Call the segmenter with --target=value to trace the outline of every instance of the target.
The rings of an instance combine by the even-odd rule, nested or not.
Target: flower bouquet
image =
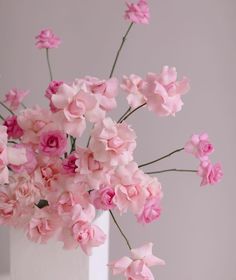
[[[44,93],[49,102],[48,109],[39,106],[27,107],[23,101],[30,92],[14,89],[6,93],[4,98],[0,103],[3,110],[0,115],[2,122],[0,129],[0,224],[24,231],[29,240],[39,243],[47,243],[49,239],[55,237],[62,242],[65,249],[75,249],[79,247],[85,254],[90,255],[94,247],[102,246],[107,237],[101,228],[93,223],[99,211],[109,211],[111,217],[124,239],[130,252],[128,255],[108,264],[114,274],[122,274],[128,280],[154,279],[150,267],[154,265],[165,265],[164,261],[152,254],[152,242],[135,249],[116,220],[116,212],[121,215],[129,211],[133,213],[138,223],[148,224],[158,220],[161,214],[162,186],[155,174],[166,172],[190,172],[201,177],[201,186],[217,183],[223,176],[220,163],[212,164],[208,156],[215,150],[206,133],[195,134],[180,148],[160,157],[141,164],[136,163],[133,156],[136,145],[136,135],[129,122],[129,117],[142,108],[152,112],[157,117],[175,116],[183,107],[182,97],[188,92],[190,87],[188,78],[177,79],[176,68],[164,66],[160,73],[147,73],[146,77],[141,77],[135,74],[124,76],[121,81],[113,76],[121,52],[129,33],[134,26],[140,24],[148,24],[150,17],[147,0],[140,0],[136,3],[126,3],[127,7],[124,17],[129,23],[128,27],[114,60],[109,77],[104,79],[88,76],[76,79],[72,82],[54,80],[50,62],[50,51],[60,46],[61,40],[49,29],[43,29],[36,38],[36,47],[45,51],[51,81]],[[188,169],[144,170],[144,168],[180,152],[185,152],[194,156],[200,162],[197,169]],[[120,90],[127,96],[128,109],[117,121],[107,115],[117,107],[116,97]],[[80,145],[80,140],[87,127],[91,131],[86,146]]]

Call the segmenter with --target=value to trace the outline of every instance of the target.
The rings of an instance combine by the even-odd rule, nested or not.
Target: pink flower
[[[128,103],[131,108],[133,109],[145,103],[146,102],[146,98],[142,95],[141,91],[143,87],[144,83],[144,82],[141,77],[138,76],[134,74],[133,74],[128,77],[127,76],[123,76],[123,80],[121,86],[122,89],[128,93],[127,98]]]
[[[108,80],[100,80],[97,78],[88,76],[83,80],[78,80],[74,83],[84,83],[87,88],[88,92],[93,93],[96,98],[101,109],[105,111],[110,111],[116,107],[117,105],[115,97],[116,97],[118,88],[118,80],[115,78],[111,78]]]
[[[97,247],[101,245],[105,242],[106,236],[103,232],[99,227],[95,225],[85,224],[75,223],[72,228],[73,238],[77,241],[81,248],[87,255],[91,255],[91,251],[92,247]]]
[[[125,15],[124,17],[125,19],[134,23],[148,24],[149,22],[150,15],[149,13],[149,9],[148,5],[147,0],[139,0],[137,4],[133,3],[130,3],[126,2],[127,6],[127,10],[125,11]]]
[[[76,164],[77,159],[78,159],[76,155],[76,153],[73,153],[68,156],[68,157],[63,160],[62,165],[64,170],[66,174],[75,174],[78,167]]]
[[[45,209],[49,207],[47,207],[43,209],[36,209],[34,215],[29,222],[27,232],[27,237],[34,242],[39,243],[47,243],[48,240],[54,236],[58,228],[58,225],[57,220],[53,214],[47,209]]]
[[[122,272],[125,276],[127,280],[129,279],[136,280],[154,280],[154,278],[149,268],[150,267],[156,265],[165,265],[164,261],[156,257],[152,254],[152,249],[153,243],[149,243],[137,249],[131,249],[131,258],[127,257],[124,257],[118,260],[113,262],[108,265],[112,268],[113,275],[122,274]]]
[[[89,147],[94,154],[95,159],[102,162],[106,162],[108,165],[115,166],[119,164],[126,164],[133,159],[133,152],[136,147],[136,142],[135,140],[136,136],[134,132],[130,127],[130,126],[124,123],[118,124],[114,123],[110,118],[105,118],[104,120],[96,124],[92,133],[92,136]]]
[[[170,68],[167,66],[165,66],[162,71],[160,75],[153,73],[148,73],[144,87],[143,85],[142,93],[145,97],[147,102],[147,106],[149,110],[155,112],[159,116],[165,116],[174,115],[182,109],[183,103],[181,99],[181,96],[186,93],[189,89],[189,84],[188,79],[184,77],[181,81],[177,81],[177,73],[175,68]]]
[[[113,204],[113,199],[115,195],[115,191],[114,190],[111,186],[107,185],[102,185],[99,190],[95,190],[90,193],[90,196],[92,200],[93,204],[97,209],[108,210],[113,209],[115,206],[114,202]]]
[[[184,148],[186,152],[194,155],[195,157],[200,159],[201,160],[207,160],[209,155],[214,151],[214,147],[213,146],[209,141],[208,136],[206,133],[201,133],[203,134],[194,134],[187,143],[186,143]]]
[[[4,184],[9,182],[8,181],[9,172],[7,167],[8,161],[7,143],[8,139],[7,132],[7,127],[5,126],[1,126],[0,124],[0,184]]]
[[[17,202],[16,201],[12,196],[9,191],[9,188],[8,190],[1,188],[0,191],[0,225],[3,224],[8,224],[14,216],[16,212],[16,206]]]
[[[14,172],[19,173],[28,172],[26,173],[30,174],[35,170],[37,166],[37,162],[36,158],[35,153],[32,148],[31,146],[23,144],[18,144],[14,146],[14,148],[19,149],[25,149],[26,155],[26,161],[22,164],[18,165],[10,164],[10,167]]]
[[[61,42],[60,38],[55,35],[51,29],[44,29],[40,31],[40,34],[35,37],[36,39],[36,47],[39,49],[45,49],[57,48],[61,43]]]
[[[14,111],[17,110],[20,105],[23,101],[25,97],[29,94],[29,91],[25,91],[19,90],[15,88],[13,89],[12,89],[7,93],[6,93],[5,97],[5,101],[10,108],[11,109]]]
[[[51,98],[52,100],[52,95],[56,94],[59,88],[63,83],[63,81],[55,81],[55,80],[51,82],[50,83],[47,89],[46,88],[45,97],[48,98],[50,101],[50,108],[52,112],[56,112],[60,109],[58,109],[53,105]]]
[[[19,138],[23,135],[23,131],[19,125],[17,121],[17,116],[15,115],[11,116],[8,116],[10,117],[6,118],[3,124],[3,125],[7,127],[7,133],[9,138],[15,138],[15,139]]]
[[[202,161],[200,165],[198,171],[198,175],[202,177],[201,186],[203,186],[209,184],[213,185],[217,183],[222,179],[223,175],[223,173],[222,168],[220,163],[216,163],[214,166],[210,161]]]
[[[62,132],[58,130],[54,130],[56,131],[46,131],[41,133],[40,139],[39,148],[41,152],[48,156],[60,156],[65,152],[67,144],[67,139],[65,133]]]
[[[150,223],[158,219],[160,219],[159,218],[161,214],[160,202],[160,198],[158,197],[154,197],[150,199],[149,199],[146,201],[143,209],[139,215],[137,216],[137,220],[139,223],[146,224]]]

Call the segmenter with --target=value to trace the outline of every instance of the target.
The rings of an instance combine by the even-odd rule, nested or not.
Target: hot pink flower
[[[152,198],[147,200],[145,203],[143,210],[139,214],[137,217],[137,221],[140,223],[145,224],[150,223],[158,219],[160,219],[159,218],[161,214],[160,202],[160,198],[158,197],[154,197]]]
[[[58,225],[57,220],[54,215],[44,208],[45,209],[36,209],[34,215],[29,222],[27,232],[27,237],[31,240],[37,243],[45,243],[52,237],[53,237],[58,228]]]
[[[165,66],[162,71],[160,75],[153,73],[148,73],[146,78],[146,82],[142,90],[142,92],[145,97],[147,102],[147,106],[149,110],[155,112],[159,116],[165,116],[174,115],[182,109],[183,103],[181,99],[181,96],[186,93],[189,89],[189,84],[188,79],[184,77],[181,81],[177,81],[177,73],[175,68],[170,68],[167,66]]]
[[[76,164],[77,159],[78,159],[76,155],[76,153],[73,153],[68,156],[68,157],[63,160],[62,165],[65,172],[65,173],[70,174],[75,174],[78,167]]]
[[[15,138],[15,139],[19,138],[23,135],[23,131],[19,125],[17,121],[17,116],[15,115],[11,116],[8,116],[10,117],[6,118],[3,124],[3,125],[7,127],[7,133],[9,138]]]
[[[105,118],[104,120],[96,124],[92,133],[92,137],[90,143],[90,148],[94,154],[95,159],[99,161],[104,162],[112,166],[116,166],[119,164],[126,164],[133,159],[133,152],[136,146],[136,142],[135,140],[136,136],[134,132],[130,127],[130,126],[124,123],[119,124],[115,124],[110,118]]]
[[[114,208],[115,206],[114,202],[113,204],[113,199],[115,195],[115,191],[114,190],[111,186],[107,185],[102,185],[99,190],[95,190],[91,192],[90,196],[92,200],[94,206],[98,209],[109,210]]]
[[[121,86],[122,89],[128,93],[127,98],[128,103],[130,107],[134,109],[135,108],[145,103],[146,102],[146,98],[142,95],[141,91],[144,84],[144,82],[141,77],[138,76],[134,74],[133,74],[128,77],[127,76],[123,76],[123,80]]]
[[[54,131],[46,131],[41,134],[40,139],[39,147],[40,151],[46,155],[51,156],[58,156],[62,155],[65,151],[67,144],[67,140],[66,135],[62,132],[58,130]]]
[[[209,184],[213,185],[217,183],[222,179],[223,175],[223,173],[222,168],[220,163],[216,163],[214,166],[210,161],[202,161],[200,165],[198,171],[198,175],[202,177],[201,186],[203,186]]]
[[[51,98],[52,100],[52,95],[56,94],[59,88],[63,83],[63,81],[55,81],[55,80],[51,82],[50,83],[47,89],[46,88],[45,97],[47,97],[50,101],[50,108],[52,112],[56,112],[60,109],[58,109],[53,105]]]
[[[9,173],[7,166],[8,162],[7,143],[8,139],[7,132],[7,127],[5,126],[1,126],[0,124],[0,184],[3,184],[8,183],[8,179]]]
[[[72,228],[73,238],[77,241],[81,248],[87,255],[91,255],[91,251],[92,247],[97,247],[101,245],[105,242],[106,236],[102,230],[97,226],[95,225],[85,224],[75,223]]]
[[[11,109],[14,111],[17,110],[20,105],[24,99],[28,94],[30,92],[26,91],[19,90],[15,88],[16,89],[12,89],[7,93],[6,93],[5,97],[5,101],[10,108]]]
[[[61,42],[60,38],[55,35],[51,29],[44,29],[40,31],[40,34],[35,37],[36,39],[36,47],[39,49],[43,49],[48,48],[46,49],[57,48],[61,43]]]
[[[165,263],[164,261],[152,255],[152,249],[153,243],[149,243],[137,249],[131,249],[131,258],[127,257],[124,257],[118,260],[113,262],[108,265],[112,268],[113,275],[122,274],[122,272],[125,276],[127,280],[129,279],[136,280],[154,280],[154,278],[149,268],[150,267],[156,265],[164,265]]]
[[[214,147],[213,146],[209,141],[208,136],[206,133],[201,133],[203,134],[194,134],[187,143],[186,143],[184,148],[186,152],[194,155],[195,157],[200,159],[201,160],[207,160],[209,155],[214,151]]]
[[[125,14],[124,18],[129,21],[136,23],[147,24],[149,23],[150,14],[149,13],[149,9],[148,5],[147,0],[139,0],[137,4],[133,3],[126,3],[128,8],[125,12]]]

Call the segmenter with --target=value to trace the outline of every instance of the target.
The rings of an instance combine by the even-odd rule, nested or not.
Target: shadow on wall
[[[3,274],[8,274],[10,270],[10,253],[9,234],[9,230],[5,228],[1,227],[0,232],[0,279]]]

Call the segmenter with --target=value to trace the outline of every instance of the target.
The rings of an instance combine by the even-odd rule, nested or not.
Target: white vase
[[[21,231],[11,230],[10,237],[10,279],[13,280],[108,280],[108,270],[107,266],[108,260],[108,243],[109,237],[105,244],[97,248],[93,248],[93,256],[88,257],[79,249],[67,251],[62,249],[61,243],[53,240],[45,245],[36,244],[28,240]],[[108,237],[109,235],[109,217],[108,212],[104,212],[96,219],[95,224],[101,227]]]

